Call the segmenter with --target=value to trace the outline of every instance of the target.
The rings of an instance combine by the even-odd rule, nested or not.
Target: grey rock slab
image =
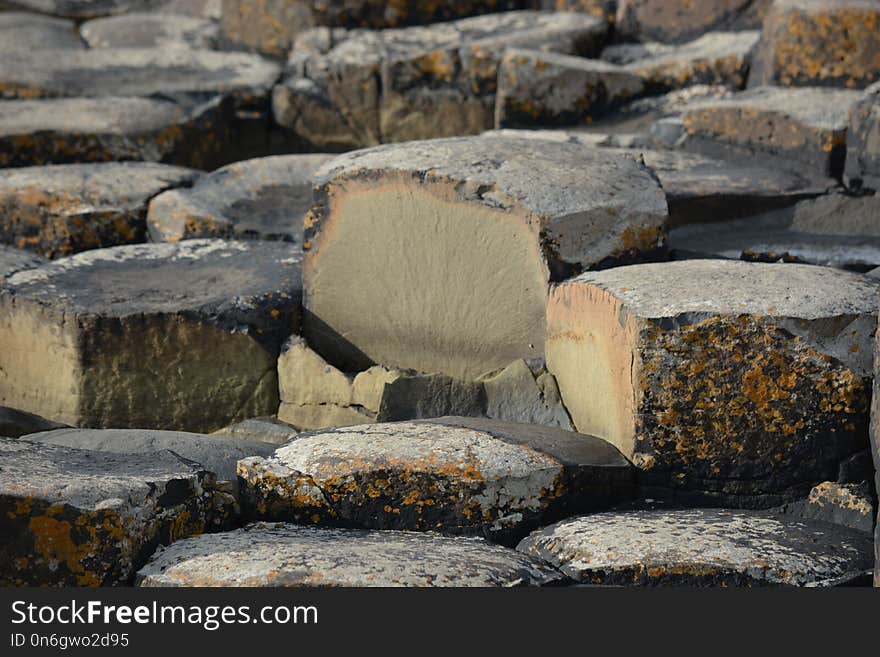
[[[9,53],[39,49],[82,49],[86,46],[79,37],[73,22],[31,13],[11,12],[0,12],[0,52],[4,57]]]
[[[583,274],[554,287],[548,306],[547,363],[577,430],[610,440],[643,471],[643,480],[668,490],[689,492],[692,497],[738,507],[764,508],[803,498],[816,483],[836,479],[840,463],[866,447],[872,351],[879,288],[876,280],[852,273],[810,265],[753,263],[724,260],[693,260],[678,262],[636,265]]]
[[[250,418],[217,430],[212,435],[220,436],[240,441],[254,441],[263,443],[282,444],[298,435],[296,428],[289,424],[268,415],[268,417]]]
[[[389,145],[343,155],[325,165],[315,176],[315,206],[306,221],[304,279],[306,294],[305,338],[328,362],[344,371],[360,371],[374,364],[444,374],[465,382],[504,367],[519,358],[540,357],[543,352],[544,312],[547,284],[586,269],[662,257],[665,249],[666,199],[648,168],[629,157],[604,149],[587,149],[577,144],[498,137],[467,137]],[[474,226],[481,226],[480,239],[472,239]]]
[[[825,586],[870,568],[870,539],[865,533],[822,522],[795,519],[781,515],[723,509],[685,510],[602,513],[574,518],[535,532],[518,545],[518,551],[548,561],[574,580],[584,583],[612,585],[761,586]]]
[[[151,561],[138,572],[137,584],[146,587],[272,586],[279,587],[489,587],[535,586],[562,582],[565,578],[541,561],[477,538],[443,536],[436,534],[395,531],[370,531],[351,529],[322,529],[282,524],[256,523],[240,529],[179,542],[157,552]]]
[[[615,20],[616,32],[624,41],[658,41],[670,43],[686,42],[712,30],[748,30],[760,27],[763,15],[772,0],[703,0],[696,4],[689,0],[618,0]]]
[[[158,544],[166,544],[183,537],[229,526],[233,509],[230,497],[217,491],[212,474],[166,450],[142,456],[104,453],[36,443],[21,439],[0,438],[0,529],[4,538],[0,551],[0,582],[5,586],[101,586],[130,584],[136,570],[142,566]]]
[[[45,431],[49,431],[67,427],[64,424],[53,422],[34,414],[12,408],[0,406],[0,437],[6,437],[17,438],[27,434]]]
[[[0,241],[51,258],[66,256],[85,250],[147,241],[146,207],[151,198],[167,189],[191,185],[201,174],[195,170],[154,163],[116,163],[75,164],[17,168],[0,170]]]
[[[219,27],[214,21],[194,16],[134,12],[122,15],[100,18],[85,22],[80,27],[80,34],[90,48],[142,48],[179,46],[201,49],[212,49],[216,47],[219,35]]]
[[[798,163],[814,175],[840,177],[843,172],[849,111],[860,97],[859,91],[824,88],[803,88],[759,87],[736,94],[730,98],[704,103],[696,103],[683,113],[683,123],[686,136],[681,147],[711,155],[731,154],[752,157],[766,157]]]
[[[205,237],[223,237],[280,240],[302,243],[303,219],[312,206],[311,174],[334,156],[321,154],[265,157],[234,163],[202,177],[191,189],[178,189],[159,195],[151,201],[147,221],[151,237],[156,242]]]
[[[145,428],[210,432],[238,420],[274,413],[278,404],[276,360],[283,339],[298,330],[301,298],[299,247],[285,243],[249,241],[189,240],[176,244],[131,245],[84,252],[10,277],[0,294],[0,342],[9,347],[0,354],[0,403],[37,413],[54,420],[94,428]]]
[[[597,438],[551,428],[474,418],[451,417],[413,422],[376,424],[307,433],[282,446],[269,458],[250,458],[239,461],[243,513],[254,518],[377,529],[400,529],[462,534],[481,534],[499,542],[511,542],[535,526],[581,510],[601,508],[630,496],[631,465],[609,444]]]
[[[11,247],[4,245],[0,245],[0,284],[6,278],[20,271],[33,268],[46,263],[46,259],[31,252]]]
[[[823,482],[814,487],[806,499],[786,505],[780,509],[782,513],[808,519],[819,520],[848,527],[871,534],[874,527],[876,512],[872,489],[868,482],[845,484],[834,482]]]
[[[128,429],[57,429],[25,436],[25,440],[34,442],[101,452],[125,454],[154,454],[168,450],[190,461],[197,463],[216,475],[219,481],[232,481],[236,479],[236,465],[238,460],[251,456],[269,456],[276,447],[270,443],[251,440],[231,439],[220,436],[183,432]]]
[[[847,135],[847,151],[845,169],[845,178],[848,185],[855,188],[865,188],[880,191],[880,82],[867,88],[863,96],[851,107]]]
[[[136,10],[140,10],[160,5],[163,0],[0,0],[0,9],[23,9],[48,15],[79,20]]]

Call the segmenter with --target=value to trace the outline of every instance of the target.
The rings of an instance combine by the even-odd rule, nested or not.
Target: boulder
[[[191,240],[175,244],[134,245],[89,251],[11,276],[0,291],[0,341],[6,348],[0,352],[0,402],[76,426],[93,427],[171,429],[208,432],[245,418],[274,413],[278,404],[276,361],[282,340],[298,329],[301,297],[299,249],[286,243]]]
[[[228,438],[220,436],[183,432],[128,429],[68,429],[51,430],[24,436],[25,440],[40,443],[113,454],[154,454],[167,450],[187,460],[198,464],[214,474],[219,481],[235,481],[237,464],[240,459],[252,456],[269,456],[276,449],[271,443]]]
[[[303,33],[297,40],[286,68],[285,81],[276,87],[273,96],[274,115],[279,124],[318,150],[339,151],[382,143],[479,133],[492,127],[499,60],[508,47],[550,50],[566,54],[591,56],[599,51],[607,31],[607,23],[586,14],[555,14],[547,12],[508,12],[425,26],[374,31],[317,29]]]
[[[563,582],[566,578],[541,561],[477,538],[399,531],[374,531],[351,529],[323,529],[284,524],[256,523],[230,532],[207,535],[176,543],[157,552],[151,561],[138,572],[137,584],[144,587],[489,587],[536,586]]]
[[[822,88],[807,88],[787,89],[776,87],[760,87],[736,94],[731,98],[691,105],[683,114],[684,138],[682,148],[716,156],[738,156],[769,159],[785,166],[798,168],[809,175],[840,177],[843,172],[849,108],[861,97],[857,91]]]
[[[870,568],[870,539],[865,533],[817,521],[802,520],[774,514],[723,509],[691,509],[602,513],[572,518],[533,533],[518,545],[517,550],[527,555],[544,559],[578,582],[586,584],[660,586],[829,586],[853,580]]]
[[[177,241],[181,239],[212,237],[243,239],[249,238],[291,241],[302,245],[302,228],[305,215],[312,205],[310,175],[333,156],[318,154],[265,157],[231,164],[203,177],[190,189],[176,189],[156,196],[150,203],[147,223],[153,241]]]
[[[105,586],[130,584],[134,575],[159,545],[206,531],[228,528],[234,512],[231,497],[217,491],[213,474],[171,452],[128,455],[88,451],[0,437],[0,535],[0,583],[4,586]]]
[[[839,463],[865,447],[870,396],[871,356],[880,284],[856,274],[807,265],[750,263],[725,260],[691,260],[680,262],[638,265],[585,274],[554,287],[548,304],[547,363],[577,430],[607,439],[643,471],[645,485],[678,492],[678,497],[749,508],[774,506],[803,497],[818,482],[837,479]]]
[[[211,49],[216,47],[219,36],[219,28],[216,23],[208,19],[195,16],[134,12],[122,15],[106,17],[87,21],[80,26],[80,34],[90,48],[143,48],[180,46],[201,49]]]
[[[46,259],[31,252],[3,245],[0,245],[0,285],[7,278],[20,271],[40,266],[46,263]]]
[[[856,189],[864,188],[880,191],[880,82],[868,88],[860,99],[851,107],[847,135],[845,178],[848,185]]]
[[[298,432],[294,427],[287,423],[270,416],[266,417],[251,418],[235,424],[219,429],[211,434],[238,440],[277,444],[282,444],[297,436]]]
[[[66,256],[85,250],[147,241],[146,217],[148,200],[166,189],[192,184],[200,174],[194,170],[153,163],[127,163],[73,164],[0,170],[0,241],[51,258]]]
[[[0,406],[0,437],[5,437],[16,438],[29,434],[63,428],[67,427],[64,424],[53,422],[34,414],[12,408],[4,407]]]
[[[365,425],[305,434],[279,448],[269,458],[250,458],[239,461],[243,513],[252,518],[347,526],[369,529],[396,529],[484,535],[494,541],[508,543],[524,535],[529,529],[578,511],[600,509],[631,495],[631,467],[615,448],[601,439],[551,428],[472,418],[441,418],[427,421]]]
[[[733,30],[754,29],[760,26],[763,15],[770,0],[702,0],[698,3],[688,0],[617,0],[616,29],[618,36],[628,40],[680,43],[696,38],[711,30]]]
[[[83,49],[84,45],[77,32],[74,23],[70,21],[30,13],[10,11],[11,12],[0,12],[0,55],[4,56],[19,51],[31,51],[39,49],[70,49],[74,50]]]
[[[390,145],[344,155],[326,164],[316,176],[315,206],[306,220],[304,278],[306,293],[305,336],[318,353],[342,371],[359,371],[376,364],[444,375],[467,382],[516,361],[542,356],[547,282],[562,279],[581,270],[661,257],[665,248],[666,201],[651,173],[632,158],[602,149],[587,149],[575,144],[492,137],[468,137]],[[475,225],[480,224],[479,239],[473,239]]]
[[[880,79],[880,6],[875,0],[774,0],[765,18],[760,42],[757,47],[749,78],[749,86],[768,85],[793,86],[832,86],[850,88],[862,88]]]

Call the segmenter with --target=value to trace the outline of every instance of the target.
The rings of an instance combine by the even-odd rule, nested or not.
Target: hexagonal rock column
[[[880,78],[880,7],[875,0],[775,0],[765,18],[760,42],[756,50],[748,85],[817,86],[829,85],[850,88],[863,88]]]
[[[375,363],[471,380],[518,360],[542,356],[547,284],[581,270],[661,256],[665,247],[666,202],[662,191],[647,169],[629,156],[573,144],[493,137],[471,137],[400,144],[343,155],[327,164],[316,177],[316,205],[306,223],[304,281],[307,290],[305,332],[310,344],[330,363],[348,372],[364,369]]]
[[[239,462],[239,475],[242,480],[242,508],[246,516],[263,519],[349,526],[371,529],[402,529],[461,534],[482,534],[494,541],[509,543],[532,528],[578,511],[604,508],[631,495],[631,466],[613,446],[600,439],[552,428],[477,419],[452,417],[416,422],[375,424],[305,434],[278,449],[271,458],[248,458]]]
[[[223,34],[230,41],[273,56],[282,56],[287,53],[296,35],[305,29],[314,26],[345,27],[361,27],[378,29],[447,21],[471,15],[518,8],[528,3],[523,0],[413,0],[392,3],[376,0],[348,0],[318,3],[305,0],[223,0],[222,22]]]
[[[4,586],[93,586],[126,585],[159,544],[166,544],[183,537],[229,526],[233,510],[230,497],[216,491],[214,475],[166,450],[144,455],[119,455],[34,443],[26,440],[0,438],[0,536],[0,583]]]
[[[736,29],[753,29],[760,26],[763,13],[770,0],[702,0],[698,3],[688,0],[619,0],[616,18],[616,30],[620,36],[639,41],[681,42],[696,38],[711,30]]]
[[[498,87],[495,106],[495,127],[518,127],[532,125],[554,126],[587,123],[642,93],[644,86],[640,77],[617,66],[602,61],[522,49],[508,49],[504,54],[498,72]]]
[[[607,32],[607,22],[584,14],[555,14],[547,12],[508,12],[427,26],[376,31],[356,30],[350,31],[318,29],[303,33],[297,40],[286,69],[286,80],[273,91],[273,110],[277,122],[318,150],[336,151],[391,142],[479,133],[492,127],[498,63],[506,47],[549,50],[562,53],[590,56],[599,51]]]
[[[774,514],[720,509],[699,510],[639,511],[594,514],[566,520],[533,533],[516,547],[523,554],[545,559],[577,582],[608,585],[763,586],[833,586],[861,576],[870,568],[870,539],[865,533],[817,521],[799,520]]]
[[[193,106],[160,99],[106,96],[99,98],[63,98],[0,101],[0,166],[20,166],[125,160],[136,161],[155,161],[211,169],[227,161],[230,145],[235,143],[228,127],[236,124],[228,103],[216,98]]]
[[[147,222],[153,241],[174,241],[199,237],[249,238],[290,241],[302,244],[303,220],[312,203],[311,175],[333,155],[309,154],[260,158],[235,163],[202,177],[191,189],[177,189],[159,195],[150,202]]]
[[[299,250],[290,244],[271,242],[226,242],[218,240],[190,240],[179,244],[135,245],[86,252],[10,277],[0,294],[0,402],[77,426],[210,431],[244,418],[274,413],[278,404],[276,361],[281,342],[298,327],[301,295]]]
[[[52,258],[70,255],[85,250],[147,241],[146,221],[147,205],[152,197],[169,188],[189,185],[201,175],[197,171],[153,163],[104,163],[100,164],[75,164],[0,170],[0,241]]]
[[[322,529],[283,524],[255,523],[238,530],[181,541],[161,550],[137,573],[136,582],[141,587],[257,587],[262,586],[279,587],[490,587],[537,586],[565,581],[564,576],[540,560],[477,538],[443,536],[438,534],[397,531],[370,531],[351,529]]]
[[[836,479],[839,463],[866,445],[871,351],[880,292],[877,282],[855,274],[806,265],[749,263],[723,260],[694,260],[624,267],[582,275],[553,289],[548,306],[547,361],[578,431],[605,437],[642,469],[648,482],[733,506],[766,507],[802,497],[818,482]]]
[[[83,23],[80,27],[82,38],[90,48],[143,48],[177,46],[208,49],[216,47],[219,36],[219,26],[213,21],[198,17],[139,12],[100,18]]]
[[[849,110],[860,97],[860,92],[820,88],[785,89],[777,87],[761,87],[736,94],[732,98],[693,104],[682,114],[686,137],[681,147],[717,156],[737,156],[770,158],[794,168],[809,167],[807,175],[840,177],[843,171]]]
[[[0,12],[0,52],[4,56],[17,50],[52,49],[83,49],[85,46],[80,38],[73,22],[31,13],[10,11],[11,12]]]
[[[847,135],[847,149],[845,171],[845,178],[848,185],[857,189],[863,187],[880,191],[880,82],[866,89],[861,99],[851,107]]]

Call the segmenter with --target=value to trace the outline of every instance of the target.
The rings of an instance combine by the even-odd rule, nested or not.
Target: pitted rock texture
[[[238,460],[251,456],[269,456],[276,448],[270,443],[247,440],[236,440],[219,436],[182,432],[129,429],[125,430],[107,429],[103,430],[85,429],[57,429],[24,436],[25,440],[40,443],[93,451],[123,454],[154,454],[167,450],[183,458],[196,463],[213,473],[219,481],[236,481],[236,469]]]
[[[822,88],[785,89],[777,87],[761,87],[739,93],[729,99],[695,104],[684,112],[683,121],[686,136],[682,147],[711,155],[773,158],[784,166],[806,165],[808,174],[838,177],[842,176],[846,149],[846,135],[850,109],[861,96],[857,91]]]
[[[190,240],[177,244],[133,245],[85,252],[10,277],[0,292],[0,341],[6,348],[0,352],[0,402],[76,426],[94,427],[172,429],[207,432],[246,418],[274,413],[278,404],[276,359],[283,338],[298,329],[300,312],[300,252],[296,246],[280,242]]]
[[[671,43],[687,41],[711,30],[735,30],[752,29],[759,26],[770,0],[701,0],[697,3],[687,0],[617,0],[616,30],[619,36],[639,41],[653,40]]]
[[[539,560],[477,538],[443,536],[438,534],[397,531],[370,531],[351,529],[322,529],[284,524],[256,523],[231,532],[203,536],[179,542],[157,552],[151,561],[138,572],[137,584],[144,587],[229,587],[495,587],[536,586],[565,582],[565,577]]]
[[[227,528],[232,520],[232,498],[217,491],[213,474],[167,450],[144,455],[110,454],[35,443],[26,440],[0,438],[0,565],[0,585],[9,586],[101,586],[130,584],[136,570],[142,566],[158,545],[207,531]]]
[[[18,272],[37,267],[47,263],[46,259],[29,251],[23,250],[0,244],[0,285],[7,278]]]
[[[763,586],[827,586],[870,570],[870,537],[861,532],[818,521],[799,520],[774,514],[718,509],[700,510],[640,511],[594,514],[567,520],[535,532],[518,545],[518,551],[548,561],[577,582],[608,585]]]
[[[21,50],[29,51],[35,49],[81,49],[85,47],[77,32],[74,23],[70,21],[23,12],[0,12],[0,55],[5,56],[9,53]]]
[[[313,203],[310,176],[333,156],[320,154],[307,154],[260,158],[235,163],[202,177],[191,189],[169,191],[151,200],[147,221],[153,241],[177,241],[181,239],[212,237],[279,240],[302,243],[303,219]]]
[[[590,56],[598,52],[605,38],[608,24],[587,14],[556,14],[548,12],[508,12],[427,26],[376,31],[319,29],[303,33],[297,40],[287,66],[285,81],[273,92],[273,108],[276,121],[318,150],[338,151],[390,142],[473,134],[492,128],[498,63],[506,47],[550,50],[566,54]]]
[[[583,270],[662,257],[665,251],[667,205],[662,191],[648,169],[631,158],[604,149],[587,149],[575,144],[492,137],[467,137],[389,145],[343,155],[324,166],[316,175],[315,205],[305,223],[305,336],[318,353],[343,371],[358,371],[376,364],[444,375],[466,381],[543,353],[545,304],[548,284]]]
[[[275,444],[282,444],[296,437],[299,433],[293,426],[274,417],[269,416],[265,417],[251,418],[243,421],[217,430],[212,435],[220,436],[236,440],[261,442]]]
[[[693,260],[681,262],[639,265],[583,274],[554,288],[548,307],[547,363],[577,430],[608,439],[640,468],[647,484],[678,491],[682,499],[709,500],[739,507],[770,507],[803,497],[818,482],[836,479],[839,463],[865,447],[870,393],[871,351],[880,289],[877,282],[857,274],[804,265],[751,263],[722,260]]]
[[[875,0],[774,0],[764,20],[761,40],[757,48],[749,79],[749,86],[764,85],[801,86],[832,86],[850,88],[863,88],[880,79],[880,6]]]
[[[786,505],[780,511],[784,513],[807,519],[819,520],[852,528],[870,534],[874,527],[876,511],[871,487],[868,482],[844,484],[835,482],[823,482],[812,489],[807,499]]]
[[[615,65],[596,60],[531,50],[507,49],[501,61],[498,73],[498,87],[495,105],[495,128],[540,125],[548,126],[584,124],[641,94],[644,88],[641,77]]]
[[[66,425],[50,421],[37,415],[12,408],[4,407],[0,406],[0,437],[18,438],[24,435],[38,432],[49,431],[66,427]]]
[[[377,0],[346,0],[331,2],[314,2],[307,0],[223,0],[222,24],[224,36],[231,41],[273,56],[283,56],[290,48],[296,35],[307,28],[315,26],[381,29],[447,21],[472,15],[521,8],[529,3],[519,0],[408,0],[390,3]]]
[[[239,461],[239,475],[242,481],[242,507],[246,517],[378,529],[400,529],[462,534],[481,534],[494,541],[510,543],[538,525],[581,510],[600,509],[631,495],[631,467],[613,446],[597,438],[556,429],[473,418],[443,418],[418,422],[376,424],[304,434],[281,447],[269,459],[252,458]]]
[[[233,150],[240,149],[230,126],[235,125],[231,104],[216,98],[191,105],[155,98],[105,96],[98,98],[58,98],[27,100],[0,100],[0,166],[21,166],[91,162],[124,161],[152,161],[211,169],[228,161]]]
[[[201,174],[197,171],[153,163],[102,163],[60,165],[0,170],[0,241],[51,258],[67,256],[81,251],[146,241],[147,233],[146,215],[149,199],[169,188],[191,185]]]
[[[214,22],[204,18],[166,14],[132,12],[124,15],[100,18],[86,22],[80,26],[80,34],[90,48],[116,48],[187,47],[199,49],[212,49],[216,47],[219,36],[219,26]]]
[[[847,184],[855,188],[864,188],[880,191],[880,83],[876,83],[867,89],[859,100],[851,107],[847,137],[847,149],[845,175]]]

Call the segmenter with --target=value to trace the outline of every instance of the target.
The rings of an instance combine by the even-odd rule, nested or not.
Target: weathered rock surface
[[[851,107],[847,137],[847,150],[845,172],[847,184],[856,188],[866,187],[880,192],[880,82],[868,88],[860,99]]]
[[[79,36],[73,23],[65,20],[23,12],[0,12],[0,53],[4,58],[7,54],[19,51],[29,51],[48,48],[57,49],[81,49],[85,47]]]
[[[599,51],[607,30],[606,22],[585,14],[558,14],[547,12],[508,12],[427,26],[376,31],[316,29],[300,35],[287,66],[285,82],[273,92],[273,110],[277,122],[318,150],[337,151],[389,142],[473,134],[492,128],[498,63],[506,47],[552,50],[559,53],[590,56]]]
[[[789,504],[781,509],[782,513],[808,519],[820,520],[866,532],[870,534],[874,528],[875,518],[875,506],[873,502],[871,486],[866,482],[855,484],[845,484],[834,482],[823,482],[812,489],[807,499]]]
[[[0,406],[0,437],[4,437],[17,438],[28,434],[45,431],[49,431],[67,427],[65,425],[47,420],[37,415],[12,408],[4,407]]]
[[[93,451],[120,454],[156,454],[166,449],[183,458],[196,463],[215,474],[218,481],[236,481],[236,468],[238,460],[251,456],[269,456],[276,449],[271,443],[249,440],[233,439],[220,436],[185,432],[127,429],[123,430],[111,429],[98,430],[92,429],[57,429],[24,436],[25,440],[40,443]]]
[[[196,171],[161,164],[128,163],[75,164],[20,168],[0,170],[0,241],[51,258],[65,256],[85,250],[146,241],[147,233],[146,217],[148,200],[166,189],[193,184],[200,174]]]
[[[880,78],[880,6],[875,0],[774,0],[764,20],[761,40],[757,48],[749,79],[749,85],[816,86],[829,85],[850,88],[863,88]]]
[[[4,245],[0,245],[0,285],[8,277],[20,271],[34,268],[46,263],[46,259],[31,252],[11,247]]]
[[[75,19],[84,19],[144,9],[161,4],[161,0],[0,0],[0,9],[24,9],[53,16]],[[170,0],[176,2],[181,0]]]
[[[601,149],[585,149],[579,145],[493,137],[469,137],[385,146],[340,156],[323,167],[316,177],[315,206],[306,221],[304,279],[307,292],[304,330],[309,343],[329,362],[345,371],[360,371],[374,364],[446,375],[466,381],[506,366],[515,360],[542,356],[547,283],[586,269],[659,257],[665,250],[666,203],[662,190],[645,167],[629,157]]]
[[[757,31],[738,32],[714,32],[708,33],[690,42],[676,46],[655,42],[632,44],[618,44],[607,47],[602,53],[602,59],[624,67],[641,78],[644,82],[646,89],[653,93],[661,93],[692,85],[724,85],[738,90],[745,86],[749,67],[750,53],[760,37]]]
[[[749,263],[723,260],[693,260],[682,262],[640,265],[584,274],[554,288],[548,305],[547,360],[577,430],[606,438],[642,470],[647,481],[691,497],[747,507],[769,507],[802,497],[818,482],[836,479],[840,462],[865,447],[872,346],[878,300],[878,282],[855,274],[806,265]]]
[[[683,114],[683,122],[686,135],[681,147],[717,156],[733,155],[749,157],[769,157],[788,166],[808,166],[807,174],[840,177],[843,172],[849,109],[861,97],[858,91],[817,88],[786,89],[778,87],[761,87],[739,93],[729,99],[695,104]]]
[[[290,425],[273,417],[251,418],[215,431],[213,435],[221,436],[237,440],[256,441],[265,443],[280,444],[284,443],[298,435],[298,431]]]
[[[499,372],[481,379],[486,400],[485,415],[490,418],[511,422],[556,427],[567,430],[574,430],[569,416],[562,402],[558,387],[554,377],[548,373],[542,363],[538,369],[522,360],[517,360]]]
[[[762,17],[770,0],[701,0],[698,4],[688,0],[617,0],[616,30],[620,36],[642,41],[681,42],[695,38],[710,30],[751,29],[760,26]]]
[[[323,529],[282,524],[256,523],[235,531],[203,536],[177,543],[157,552],[151,561],[138,572],[137,584],[147,587],[269,586],[274,587],[499,587],[544,585],[564,581],[563,576],[539,560],[477,538],[444,536],[436,534],[395,531],[370,531],[351,529]]]
[[[0,443],[0,536],[0,582],[4,586],[101,586],[130,584],[134,575],[158,545],[213,529],[221,529],[230,525],[231,497],[217,492],[212,474],[166,450],[146,455],[110,454],[35,443],[26,440],[1,438]]]
[[[147,221],[151,237],[156,242],[205,237],[281,240],[302,243],[303,219],[312,205],[310,176],[333,156],[318,154],[269,157],[237,162],[203,177],[190,189],[171,190],[156,197],[151,201]]]
[[[453,1],[413,0],[391,3],[374,0],[345,0],[333,2],[312,2],[305,0],[223,0],[222,31],[227,39],[273,56],[282,56],[287,53],[296,35],[309,27],[318,26],[380,29],[447,21],[472,15],[519,8],[528,3],[519,0],[457,0]]]
[[[593,514],[567,520],[535,532],[518,545],[518,551],[548,561],[574,580],[585,583],[613,585],[762,586],[829,586],[859,575],[870,568],[870,539],[865,533],[817,521],[799,520],[775,514],[717,509],[699,510],[643,511]]]
[[[89,21],[80,26],[80,34],[90,48],[144,48],[178,46],[207,49],[215,48],[219,37],[219,26],[211,20],[194,16],[135,12],[122,15],[100,18]]]
[[[81,253],[10,277],[0,296],[0,398],[0,402],[76,426],[94,427],[175,429],[208,432],[245,418],[275,413],[278,404],[276,360],[283,339],[298,328],[301,291],[299,250],[291,244],[271,242],[226,242],[219,240],[191,240],[176,244],[132,245]]]
[[[603,508],[630,495],[631,466],[609,443],[593,437],[551,428],[470,418],[443,418],[428,421],[368,425],[304,434],[278,449],[271,458],[250,458],[239,461],[243,511],[249,517],[320,524],[332,524],[372,529],[399,529],[485,535],[495,541],[510,542],[536,526],[581,510]]]
[[[532,50],[508,49],[502,57],[498,73],[498,86],[495,105],[495,127],[505,127],[571,125],[586,123],[643,93],[644,85],[640,77],[616,65],[597,60]]]
[[[141,161],[155,161],[211,169],[228,161],[234,151],[241,152],[242,146],[236,139],[237,133],[230,129],[236,125],[231,104],[216,98],[203,103],[182,105],[165,99],[105,96],[98,98],[63,98],[0,101],[0,166],[21,166],[122,160]]]

